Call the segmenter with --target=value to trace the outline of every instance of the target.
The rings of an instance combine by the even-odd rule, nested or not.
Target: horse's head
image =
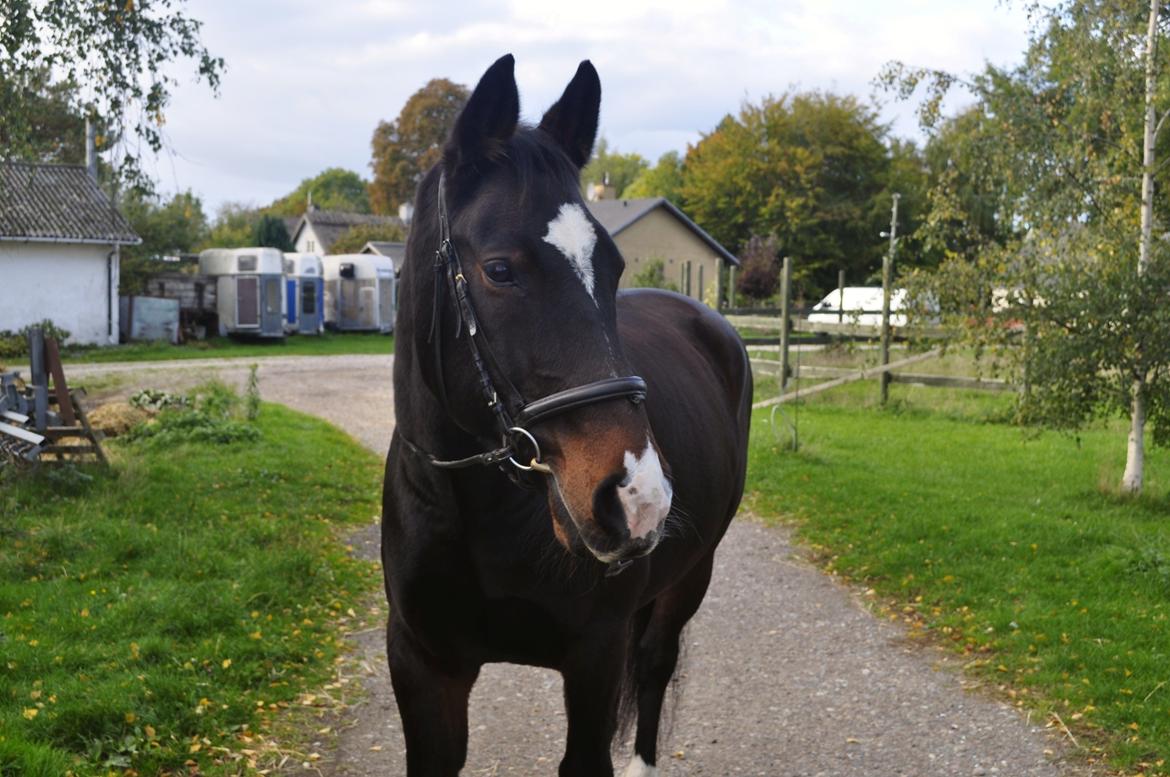
[[[598,124],[600,84],[592,64],[583,62],[562,96],[534,128],[521,124],[511,55],[499,59],[483,76],[458,119],[441,162],[420,185],[408,263],[415,278],[412,301],[417,359],[424,367],[432,300],[440,300],[436,332],[443,359],[422,370],[425,380],[458,426],[479,440],[498,438],[498,421],[488,409],[468,342],[469,327],[454,316],[458,304],[441,272],[423,280],[443,236],[439,200],[444,200],[451,240],[477,325],[474,336],[490,379],[511,417],[526,403],[566,390],[633,374],[621,351],[616,322],[616,291],[625,262],[605,229],[591,216],[580,194],[579,172],[591,155]],[[646,554],[656,544],[673,495],[671,485],[642,405],[622,395],[572,409],[528,425],[551,471],[546,481],[556,537],[566,548],[610,562]]]

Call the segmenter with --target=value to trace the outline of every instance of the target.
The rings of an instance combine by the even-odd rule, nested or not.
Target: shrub
[[[761,237],[757,235],[751,237],[743,247],[741,270],[736,284],[738,292],[748,298],[759,301],[768,299],[776,293],[779,282],[779,245],[776,236]]]
[[[188,397],[170,395],[165,392],[146,390],[134,396],[144,402],[154,402],[160,411],[157,417],[133,428],[122,438],[128,441],[145,443],[155,447],[170,447],[186,443],[202,443],[225,444],[256,442],[259,438],[259,431],[251,424],[239,419],[240,397],[229,387],[218,381],[212,381],[198,388]]]
[[[655,288],[678,291],[677,285],[667,280],[665,276],[665,269],[664,260],[656,259],[649,262],[637,273],[631,278],[631,286],[638,288]]]
[[[17,332],[7,331],[0,331],[0,358],[10,358],[22,356],[28,354],[28,335],[32,328],[40,326],[45,336],[55,338],[60,346],[64,346],[71,334],[68,330],[56,326],[51,320],[46,319],[37,323],[31,324],[21,329]]]

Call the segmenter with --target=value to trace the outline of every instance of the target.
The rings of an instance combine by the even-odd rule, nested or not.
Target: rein
[[[552,418],[582,407],[618,398],[627,398],[636,405],[646,397],[646,382],[639,376],[612,377],[563,390],[528,403],[502,372],[475,314],[469,290],[458,253],[452,241],[445,192],[445,172],[440,174],[438,186],[438,211],[440,231],[440,243],[434,258],[434,296],[428,340],[434,343],[440,399],[445,407],[447,400],[444,382],[440,324],[440,316],[445,289],[455,300],[457,313],[456,338],[461,338],[463,329],[467,329],[467,340],[482,397],[493,416],[501,442],[499,447],[459,459],[440,459],[399,435],[406,446],[434,466],[443,469],[455,469],[511,463],[516,470],[551,474],[551,469],[541,461],[540,447],[529,428]],[[489,360],[518,401],[519,409],[514,416],[501,398],[487,366]]]

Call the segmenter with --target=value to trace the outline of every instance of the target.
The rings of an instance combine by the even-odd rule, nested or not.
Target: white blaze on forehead
[[[657,777],[658,772],[656,767],[648,765],[642,760],[640,756],[635,755],[623,773],[623,777]]]
[[[669,511],[672,499],[672,488],[663,471],[657,452],[649,441],[640,456],[628,451],[623,455],[626,476],[618,491],[619,498],[625,511],[631,538],[640,539],[659,527]]]
[[[569,260],[572,267],[587,291],[596,303],[594,295],[594,272],[592,257],[597,238],[594,228],[582,207],[574,203],[561,204],[557,217],[550,222],[544,240],[560,250]]]

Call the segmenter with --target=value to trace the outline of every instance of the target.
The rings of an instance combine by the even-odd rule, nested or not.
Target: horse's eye
[[[502,285],[510,283],[514,280],[512,269],[507,260],[498,259],[487,261],[484,265],[484,270],[489,279],[494,283]]]

